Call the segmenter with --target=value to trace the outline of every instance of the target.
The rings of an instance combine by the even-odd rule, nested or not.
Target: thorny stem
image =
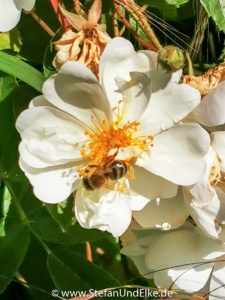
[[[29,14],[34,18],[32,19],[36,19],[34,20],[38,22],[36,23],[40,23],[39,24],[50,36],[54,36],[54,33],[46,23],[36,14],[32,11],[24,11],[25,14]]]
[[[81,5],[80,4],[79,0],[74,0],[74,5],[76,12],[78,15],[82,15]]]
[[[136,15],[138,20],[139,25],[140,25],[145,32],[148,37],[152,42],[153,44],[157,49],[158,50],[162,50],[162,48],[163,48],[155,34],[153,30],[150,26],[142,12],[136,5],[134,1],[132,0],[130,0],[123,4],[125,8],[133,17]]]
[[[124,24],[127,28],[128,29],[132,32],[136,40],[143,46],[148,49],[152,51],[157,52],[157,49],[153,46],[151,45],[147,42],[142,39],[141,38],[137,33],[133,31],[132,27],[125,17],[121,11],[119,7],[115,2],[114,0],[113,5],[114,3],[115,10],[118,15],[121,19]]]
[[[188,66],[188,74],[192,76],[194,76],[194,71],[192,63],[190,56],[188,52],[185,52],[187,62]]]

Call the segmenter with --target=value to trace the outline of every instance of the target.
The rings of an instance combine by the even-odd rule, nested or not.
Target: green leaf
[[[211,16],[215,23],[216,23],[220,30],[225,30],[225,6],[223,2],[224,1],[216,0],[200,0],[205,9],[209,16]]]
[[[38,71],[32,67],[28,64],[19,59],[19,58],[0,51],[0,70],[4,71],[4,72],[13,76],[23,81],[37,90],[41,92],[42,87],[44,80],[44,76]]]
[[[0,190],[0,226],[0,237],[6,236],[5,235],[5,230],[4,228],[6,216],[7,216],[11,202],[11,196],[6,186],[5,187],[3,183],[1,183]]]
[[[0,74],[0,102],[4,101],[14,90],[16,86],[16,83],[14,78],[8,75],[4,74]]]
[[[188,2],[190,0],[165,0],[168,4],[172,5],[176,5],[174,6],[178,7]]]
[[[20,52],[19,51],[21,47],[21,38],[19,32],[15,27],[14,29],[9,32],[0,33],[0,50],[9,49],[16,52]]]
[[[27,227],[21,222],[21,220],[15,212],[12,216],[10,213],[7,218],[5,227],[6,235],[4,238],[0,238],[0,292],[1,294],[13,278],[23,260],[28,248],[29,242],[29,231]],[[10,211],[12,211],[12,204],[10,207]]]
[[[73,213],[73,197],[71,196],[68,200],[63,202],[56,205],[46,204],[47,209],[50,214],[52,217],[61,228],[63,232],[66,232],[69,228],[71,226],[75,223],[75,219]]]
[[[51,255],[50,253],[47,262],[49,271],[52,279],[59,290],[65,290],[86,291],[90,289],[100,290],[109,287],[117,286],[120,284],[110,273],[99,266],[89,261],[82,256],[70,250],[64,249],[59,249],[55,247]]]
[[[51,290],[55,289],[55,286],[50,277],[46,263],[47,258],[47,254],[43,247],[35,237],[31,234],[29,248],[21,266],[20,267],[19,272],[22,277],[26,279],[29,289],[26,289],[29,295],[29,299],[36,300],[52,300]]]

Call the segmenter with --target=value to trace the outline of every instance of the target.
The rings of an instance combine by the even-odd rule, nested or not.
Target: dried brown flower
[[[207,71],[204,75],[200,76],[195,76],[187,75],[183,77],[182,82],[191,86],[197,89],[198,89],[202,96],[203,97],[213,90],[221,81],[225,80],[225,61],[218,66],[214,69],[211,69]]]
[[[55,42],[55,48],[57,52],[53,62],[54,66],[58,69],[67,61],[78,61],[86,66],[92,70],[94,74],[98,77],[100,57],[106,45],[110,40],[111,38],[104,32],[105,30],[104,26],[97,24],[101,15],[101,0],[95,0],[92,6],[89,11],[87,20],[80,15],[78,15],[68,12],[61,7],[62,12],[67,18],[73,28],[69,30],[62,35],[61,39]],[[73,31],[74,28],[77,32]]]

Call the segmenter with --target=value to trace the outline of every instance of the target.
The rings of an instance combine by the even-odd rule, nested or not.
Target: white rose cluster
[[[135,51],[131,43],[120,37],[111,40],[106,47],[100,59],[99,81],[91,70],[78,62],[66,62],[57,73],[46,80],[43,86],[43,94],[32,100],[28,109],[21,113],[15,124],[22,140],[19,146],[20,158],[19,164],[33,186],[34,193],[41,201],[54,204],[64,201],[74,192],[74,209],[77,220],[83,228],[95,228],[112,233],[116,238],[123,235],[122,239],[125,244],[122,253],[132,258],[142,275],[147,276],[151,273],[156,285],[161,288],[175,288],[194,293],[203,290],[210,294],[210,300],[225,294],[225,148],[225,131],[208,132],[202,125],[216,126],[225,123],[225,111],[221,107],[220,101],[224,101],[223,82],[202,99],[198,90],[187,84],[181,83],[182,70],[170,74],[159,66],[156,53],[149,51]],[[192,122],[188,117],[192,113],[196,115]]]

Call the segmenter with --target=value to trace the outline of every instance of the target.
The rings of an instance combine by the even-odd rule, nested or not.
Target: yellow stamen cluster
[[[134,146],[144,151],[148,150],[148,146],[153,146],[153,136],[136,136],[137,129],[140,123],[136,122],[127,122],[124,126],[119,126],[119,120],[115,121],[110,127],[107,126],[105,120],[102,121],[101,127],[95,123],[93,116],[92,118],[92,122],[95,128],[94,134],[86,131],[85,135],[89,136],[88,152],[87,149],[87,145],[84,145],[84,149],[81,150],[81,154],[83,158],[88,158],[91,160],[91,164],[99,166],[104,163],[108,155],[111,150],[115,149],[115,154],[121,148],[125,148],[130,146]],[[130,159],[126,159],[127,162],[133,158],[128,158]]]

